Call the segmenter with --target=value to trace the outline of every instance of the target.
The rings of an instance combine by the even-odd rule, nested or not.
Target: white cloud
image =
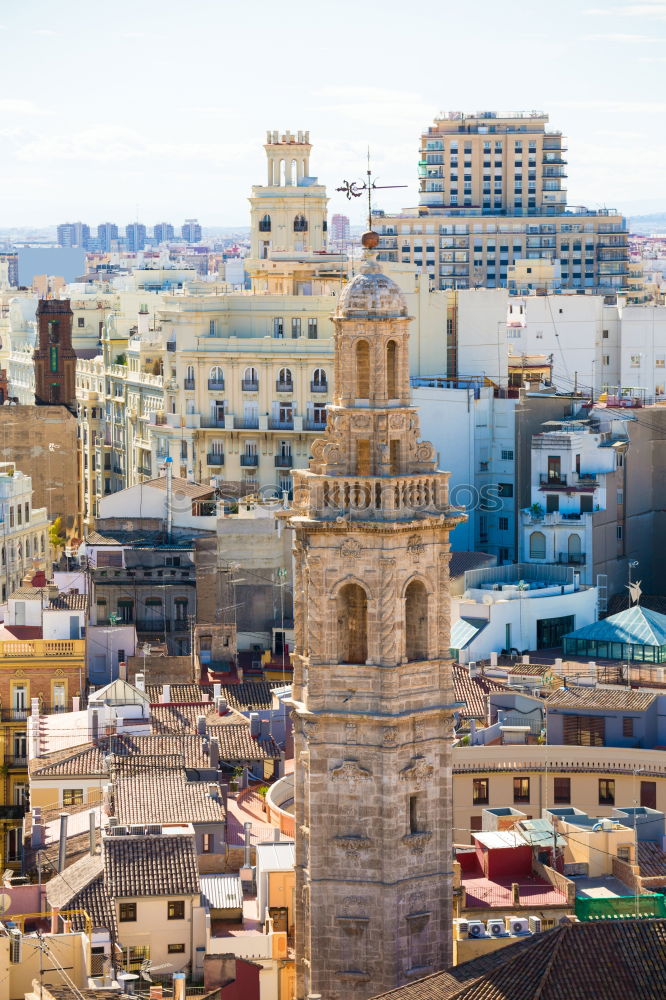
[[[0,114],[7,114],[30,115],[30,116],[39,115],[45,113],[41,109],[30,100],[5,98],[0,100]]]
[[[602,33],[583,36],[583,40],[592,41],[609,41],[625,44],[634,44],[655,43],[663,41],[663,39],[644,34],[632,33],[624,33],[619,32],[615,33]]]

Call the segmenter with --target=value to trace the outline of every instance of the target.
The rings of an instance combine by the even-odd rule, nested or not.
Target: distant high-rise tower
[[[317,184],[317,178],[309,176],[309,159],[312,146],[309,141],[309,132],[285,133],[281,137],[277,131],[267,133],[267,141],[264,147],[267,155],[267,186],[253,185],[251,199],[251,258],[268,259],[272,251],[298,253],[315,253],[326,249],[327,220],[326,212],[327,200],[325,186]]]
[[[126,224],[125,231],[128,251],[137,252],[145,249],[146,241],[146,226],[140,223]]]
[[[330,242],[333,247],[340,250],[344,250],[349,244],[351,240],[350,225],[350,219],[345,215],[336,213],[332,216],[330,232]]]
[[[111,250],[114,242],[118,240],[119,236],[118,226],[110,222],[98,224],[97,231],[98,240],[102,251],[107,252]]]
[[[38,304],[36,317],[38,325],[37,342],[33,355],[35,378],[35,400],[38,405],[62,404],[75,411],[76,407],[75,379],[76,355],[72,345],[72,319],[73,315],[69,299],[41,299]]]
[[[154,224],[153,231],[153,237],[157,244],[170,241],[174,239],[174,226],[165,222]]]
[[[294,502],[288,517],[295,533],[295,641],[292,698],[295,746],[296,909],[297,998],[319,994],[327,1000],[362,1000],[443,968],[451,961],[451,744],[454,701],[450,661],[449,532],[465,517],[448,503],[448,473],[436,471],[434,446],[419,439],[419,416],[411,404],[408,359],[409,319],[403,294],[369,256],[358,275],[341,291],[335,315],[335,395],[324,437],[314,443],[309,472],[293,470]],[[364,237],[366,246],[376,246],[379,238],[372,232]]]
[[[87,249],[90,238],[90,227],[82,222],[59,224],[57,230],[57,236],[58,244],[62,247],[75,247]]]
[[[202,229],[197,219],[186,219],[181,228],[182,239],[189,243],[196,243],[201,242],[202,234]]]

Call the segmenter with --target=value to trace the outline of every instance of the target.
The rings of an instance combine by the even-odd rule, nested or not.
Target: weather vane
[[[364,192],[367,192],[368,204],[368,230],[372,230],[372,192],[378,190],[401,188],[407,187],[407,185],[379,185],[373,180],[370,165],[370,152],[368,148],[368,156],[367,179],[364,183],[353,181],[351,182],[344,180],[342,186],[336,189],[337,191],[345,194],[348,200],[362,196]]]

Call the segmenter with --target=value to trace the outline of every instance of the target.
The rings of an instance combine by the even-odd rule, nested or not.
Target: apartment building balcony
[[[183,386],[185,390],[194,390],[195,386],[195,380],[190,378],[185,378],[183,381]]]
[[[224,455],[221,453],[214,452],[207,454],[207,464],[210,466],[224,466]]]
[[[152,471],[150,467],[145,465],[139,465],[137,470],[139,474],[149,477],[152,475]]]
[[[329,388],[327,383],[323,384],[312,381],[310,383],[310,393],[327,393]]]
[[[276,381],[276,391],[279,393],[294,393],[294,383],[291,381],[286,382]]]
[[[28,759],[26,753],[19,754],[13,753],[9,753],[5,758],[5,763],[7,763],[9,767],[20,768],[26,768]]]
[[[259,388],[259,381],[242,379],[241,382],[241,387],[242,391],[247,392],[258,392]]]
[[[259,416],[255,417],[242,417],[234,419],[234,427],[240,429],[251,430],[255,430],[259,428]]]
[[[158,426],[163,426],[167,424],[166,414],[157,412],[150,415],[150,421],[153,425]]]
[[[172,621],[162,619],[156,620],[137,619],[135,623],[135,628],[138,633],[160,634],[171,631]]]
[[[224,379],[208,379],[207,386],[208,384],[208,390],[217,391],[224,391],[225,387]]]
[[[4,722],[24,721],[27,720],[30,715],[30,710],[26,708],[3,709],[0,712],[0,720]]]
[[[326,419],[322,420],[304,419],[303,422],[303,429],[309,431],[316,431],[323,432],[326,427]]]
[[[259,458],[258,454],[245,453],[240,456],[240,463],[241,467],[247,467],[256,468],[259,463]]]
[[[225,429],[227,426],[227,415],[215,417],[211,416],[201,418],[200,425],[203,428],[212,428]]]
[[[276,468],[280,468],[287,469],[293,467],[293,456],[289,455],[276,455],[274,462]]]
[[[284,420],[269,418],[268,424],[270,430],[294,430],[294,419],[288,420],[282,419]]]
[[[564,490],[568,492],[593,492],[599,484],[596,473],[575,473],[570,476],[561,474],[556,477],[551,475],[545,474],[540,475],[540,490]]]
[[[586,561],[586,553],[557,553],[557,560],[558,564],[566,565],[579,566],[585,565]]]

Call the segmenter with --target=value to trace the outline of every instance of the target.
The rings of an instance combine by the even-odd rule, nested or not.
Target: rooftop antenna
[[[366,181],[362,183],[355,181],[350,182],[345,179],[340,187],[335,190],[344,193],[348,200],[362,196],[364,192],[367,192],[368,206],[368,231],[372,231],[372,195],[373,191],[380,190],[402,188],[408,187],[405,185],[379,185],[372,178],[372,174],[370,162],[370,150],[368,146],[367,155],[367,162]]]

